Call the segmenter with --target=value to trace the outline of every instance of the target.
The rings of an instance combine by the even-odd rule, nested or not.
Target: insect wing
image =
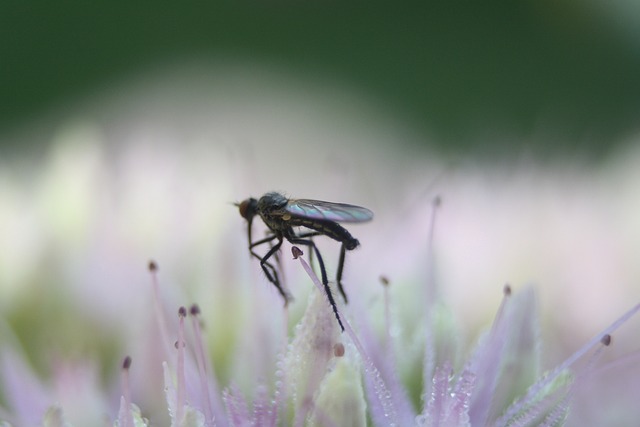
[[[373,219],[373,214],[370,210],[363,207],[348,204],[328,202],[319,200],[301,199],[291,199],[286,207],[286,211],[294,216],[314,219],[341,222],[364,222]]]

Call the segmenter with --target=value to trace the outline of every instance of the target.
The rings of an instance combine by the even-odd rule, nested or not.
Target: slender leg
[[[322,235],[322,233],[315,231],[311,232],[308,232],[297,235],[294,237],[301,238],[306,238],[315,236]]]
[[[308,238],[316,236],[323,234],[317,231],[314,231],[310,232],[302,233],[296,236],[298,238]],[[314,252],[316,251],[311,251],[309,254],[309,263],[311,266],[313,270],[315,270],[314,265]]]
[[[312,248],[316,255],[320,267],[323,286],[328,299],[331,306],[334,312],[336,318],[342,331],[344,331],[344,327],[337,310],[337,306],[329,286],[326,271],[323,260],[320,253],[315,244],[312,240],[297,237],[288,239],[292,244],[299,244],[307,246]]]
[[[344,299],[345,303],[348,303],[348,299],[345,292],[341,281],[343,272],[345,257],[346,249],[344,243],[341,246],[340,255],[339,259],[337,272],[336,277],[337,286],[340,293]],[[323,234],[314,230],[313,232],[309,232],[300,234],[295,237],[299,238],[307,238]],[[313,253],[317,251],[317,248],[316,251],[312,251],[309,255],[310,259],[310,263],[313,267]]]
[[[256,246],[269,242],[277,238],[277,235],[273,234],[270,234],[270,235],[264,238],[254,242],[250,242],[249,249],[251,249],[255,247]]]
[[[282,284],[286,284],[286,280],[285,273],[284,268],[283,270],[282,260],[280,256],[280,251],[276,251],[273,255],[273,257],[275,260],[274,265],[275,263],[276,270],[278,273],[279,278],[279,282]],[[273,244],[270,244],[269,248],[271,249],[273,246]]]
[[[285,292],[280,283],[277,271],[274,265],[267,260],[276,253],[280,248],[284,238],[273,235],[252,243],[251,242],[250,249],[251,255],[260,260],[261,267],[270,282],[274,284],[285,301],[285,305],[287,305],[291,297]],[[254,247],[271,241],[277,238],[278,242],[270,248],[268,252],[262,257],[253,250]]]
[[[337,284],[339,292],[340,292],[344,299],[345,303],[349,303],[345,292],[341,282],[344,264],[345,258],[345,253],[346,251],[344,243],[341,246],[340,254],[337,272],[336,279]]]

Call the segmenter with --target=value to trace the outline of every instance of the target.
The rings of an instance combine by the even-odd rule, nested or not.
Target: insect
[[[241,216],[247,220],[249,249],[252,256],[260,260],[261,267],[270,282],[275,285],[287,304],[290,298],[281,285],[277,269],[269,260],[280,248],[284,239],[295,245],[304,245],[310,247],[317,258],[325,291],[341,328],[344,332],[344,327],[338,314],[336,304],[328,284],[327,275],[323,259],[311,237],[323,235],[342,243],[336,276],[337,289],[347,303],[347,297],[341,282],[346,252],[359,246],[359,241],[337,222],[356,223],[370,221],[374,214],[368,209],[354,205],[306,199],[289,199],[277,192],[265,193],[259,200],[250,197],[237,205]],[[252,220],[258,214],[270,231],[266,238],[252,241]],[[272,242],[276,241],[263,257],[255,251],[256,246]],[[294,227],[304,227],[310,231],[298,232],[294,231]]]

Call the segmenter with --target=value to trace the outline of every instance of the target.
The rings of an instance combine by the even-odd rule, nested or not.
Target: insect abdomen
[[[351,250],[355,249],[359,245],[359,241],[355,238],[343,227],[335,222],[327,221],[321,221],[305,218],[292,217],[288,222],[290,226],[303,226],[321,233],[337,241],[344,243],[346,249]]]

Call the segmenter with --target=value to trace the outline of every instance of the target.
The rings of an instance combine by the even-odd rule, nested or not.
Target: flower
[[[195,306],[190,309],[195,343],[190,347],[184,343],[186,309],[180,308],[176,346],[166,354],[171,362],[164,363],[167,400],[173,426],[276,426],[280,425],[349,426],[366,426],[367,414],[378,426],[472,426],[481,425],[504,426],[563,425],[569,413],[570,405],[577,384],[587,381],[615,330],[640,310],[639,303],[553,370],[542,375],[538,372],[540,347],[536,317],[536,302],[534,290],[530,287],[512,296],[510,286],[505,286],[503,302],[490,329],[481,339],[467,361],[456,371],[451,360],[435,363],[440,348],[426,348],[423,367],[424,385],[421,410],[415,410],[394,366],[390,334],[384,337],[385,346],[371,332],[363,312],[350,312],[363,332],[360,339],[349,322],[345,323],[346,333],[342,336],[330,306],[323,293],[323,286],[309,265],[300,257],[300,262],[316,286],[316,292],[312,293],[305,314],[295,329],[294,335],[283,356],[278,357],[274,384],[258,383],[252,396],[246,396],[233,383],[220,394],[216,379],[211,373],[198,319],[199,309]],[[118,425],[133,425],[123,417],[140,418],[138,409],[124,398],[123,405],[133,408],[128,412],[121,409]],[[428,317],[427,334],[435,334],[437,313]],[[589,362],[578,368],[573,367],[583,357]],[[427,347],[433,346],[433,341],[426,338]]]
[[[568,415],[571,400],[579,383],[587,382],[613,332],[640,309],[639,303],[556,368],[543,375],[538,374],[539,343],[535,293],[530,287],[512,296],[510,286],[505,286],[503,302],[490,329],[481,338],[466,362],[454,369],[452,360],[437,361],[444,348],[434,346],[438,325],[438,309],[432,306],[427,318],[423,371],[424,387],[421,396],[422,408],[416,411],[394,365],[393,338],[388,332],[381,340],[373,334],[365,310],[340,308],[358,327],[356,332],[349,321],[345,323],[346,333],[342,335],[318,278],[304,259],[299,261],[318,289],[310,295],[305,314],[295,329],[293,338],[277,359],[273,384],[257,381],[253,395],[247,396],[233,383],[221,390],[212,368],[200,325],[200,310],[195,304],[190,310],[192,338],[186,339],[187,310],[181,306],[176,323],[166,319],[160,301],[156,263],[151,263],[153,298],[157,311],[158,337],[165,356],[163,365],[166,400],[172,426],[276,426],[280,425],[347,426],[366,426],[367,416],[378,426],[461,426],[492,425],[496,426],[561,425]],[[5,348],[2,353],[3,391],[11,407],[0,413],[6,426],[35,425],[54,426],[71,425],[65,422],[66,409],[56,403],[69,388],[82,393],[85,406],[104,411],[106,401],[89,369],[76,365],[71,371],[62,368],[54,375],[55,393],[51,392],[35,375],[16,352]],[[132,401],[129,375],[132,359],[127,356],[122,365],[123,378],[119,412],[113,426],[127,427],[151,425]],[[577,369],[572,368],[578,360],[587,357],[588,363]],[[170,323],[178,327],[165,329]],[[390,303],[386,292],[385,305]]]

